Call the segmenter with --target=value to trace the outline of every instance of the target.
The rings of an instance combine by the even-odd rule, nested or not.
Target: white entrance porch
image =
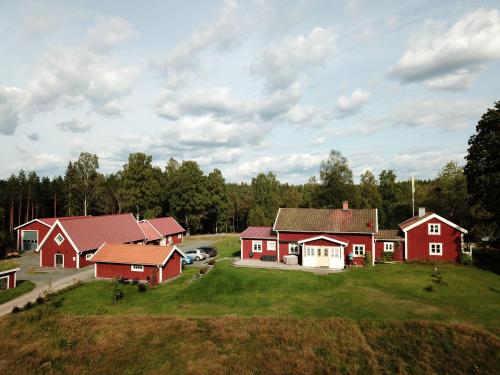
[[[348,244],[346,242],[326,236],[318,236],[298,241],[301,248],[302,260],[302,265],[305,267],[326,267],[332,269],[343,269],[345,265],[344,249]]]

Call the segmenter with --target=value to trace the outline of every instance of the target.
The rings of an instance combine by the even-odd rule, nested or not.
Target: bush
[[[26,310],[31,309],[33,307],[33,303],[29,301],[25,304],[24,309]]]
[[[201,275],[206,274],[208,272],[208,268],[209,267],[205,266],[201,268],[200,267],[199,274]]]
[[[146,284],[142,283],[138,283],[137,288],[138,286],[138,292],[142,293],[146,292],[147,288]]]
[[[40,297],[37,297],[36,302],[39,306],[40,305],[44,303],[45,303],[45,298],[43,296],[39,296]]]
[[[472,256],[468,254],[464,253],[462,253],[460,259],[460,263],[463,265],[472,265],[473,263]]]
[[[119,283],[118,282],[114,282],[112,288],[112,302],[113,304],[117,304],[119,301],[123,299],[124,295],[123,290],[119,287]]]
[[[214,266],[216,262],[215,259],[210,259],[208,262],[209,265]]]
[[[434,290],[434,289],[433,285],[430,284],[424,288],[424,291],[431,292],[435,291]]]
[[[384,252],[383,255],[383,261],[385,262],[389,262],[393,261],[394,253],[392,252]]]
[[[371,255],[371,253],[365,251],[364,258],[364,265],[367,266],[372,264]]]
[[[18,313],[23,310],[19,307],[18,306],[14,306],[12,310],[12,313]]]

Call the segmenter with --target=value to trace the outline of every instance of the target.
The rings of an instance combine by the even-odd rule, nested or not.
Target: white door
[[[317,266],[320,267],[329,267],[329,253],[330,248],[328,247],[317,247]]]
[[[331,268],[338,269],[343,269],[344,267],[344,254],[343,247],[332,247],[331,249],[330,247],[329,267]]]
[[[316,267],[317,265],[316,255],[317,253],[317,248],[313,246],[303,246],[302,249],[303,247],[302,265],[305,267]]]

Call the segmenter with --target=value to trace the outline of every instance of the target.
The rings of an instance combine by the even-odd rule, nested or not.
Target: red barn
[[[425,209],[419,208],[419,215],[408,220],[399,225],[404,234],[405,241],[404,252],[404,259],[408,261],[426,261],[449,262],[458,262],[462,253],[463,243],[463,236],[468,231],[433,212],[425,212]]]
[[[109,244],[105,243],[92,257],[91,260],[95,265],[95,277],[100,278],[113,279],[117,278],[131,280],[147,281],[153,285],[163,282],[174,277],[179,276],[182,272],[182,259],[185,255],[175,246],[134,245],[132,244]]]
[[[375,236],[377,232],[378,222],[376,209],[348,209],[348,203],[344,202],[342,209],[283,208],[279,209],[273,228],[265,227],[250,227],[241,234],[241,255],[242,259],[254,258],[259,259],[264,255],[274,256],[277,261],[283,261],[286,255],[296,255],[303,266],[314,267],[344,268],[349,253],[353,253],[354,263],[359,265],[363,264],[366,252],[370,252],[373,265],[375,260]]]
[[[384,253],[392,254],[392,259],[395,261],[404,261],[404,238],[400,236],[398,230],[379,230],[375,237],[375,254],[376,260],[382,260],[384,256]]]
[[[57,219],[54,223],[52,227],[39,246],[40,260],[40,267],[46,267],[79,268],[90,265],[90,258],[95,251],[105,242],[120,243],[143,243],[146,239],[146,237],[132,214],[120,214],[117,215],[89,216],[85,217],[63,218]]]
[[[0,265],[0,291],[3,290],[14,288],[16,287],[17,280],[16,279],[16,273],[21,269],[17,268],[3,269],[1,263]]]
[[[142,220],[141,223],[146,223],[150,226],[153,231],[151,233],[150,229],[145,229],[150,232],[152,236],[152,240],[150,240],[148,236],[148,242],[150,241],[155,241],[159,240],[159,246],[165,246],[173,244],[178,244],[183,242],[183,235],[185,231],[183,227],[172,217],[164,217],[152,219]],[[142,228],[146,228],[146,224],[142,224]],[[156,237],[159,233],[160,238]]]

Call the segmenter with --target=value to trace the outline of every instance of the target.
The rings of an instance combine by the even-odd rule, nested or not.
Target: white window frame
[[[314,247],[306,247],[306,256],[314,256],[315,254]]]
[[[384,242],[384,252],[394,252],[394,242]],[[390,245],[389,247],[388,249],[388,245]]]
[[[442,256],[443,254],[443,243],[429,243],[429,255],[434,256]],[[439,253],[435,252],[434,254],[432,251],[432,247],[435,246],[437,251],[438,246],[440,251]]]
[[[440,235],[441,233],[440,228],[441,230],[441,224],[439,223],[429,223],[428,226],[428,234],[431,235]],[[434,227],[434,225],[437,229],[437,231],[435,232],[430,229]]]
[[[353,244],[352,248],[353,250],[353,256],[356,257],[364,257],[365,253],[365,245],[363,244]],[[356,252],[358,251],[362,251],[362,254],[357,254]]]
[[[24,247],[24,234],[27,232],[36,232],[36,248],[38,248],[39,240],[39,231],[37,230],[21,230],[21,243],[20,245],[23,251],[25,250]]]
[[[269,251],[276,251],[276,241],[267,241],[267,245],[266,243],[267,249]]]
[[[177,236],[178,239],[181,239],[182,238],[182,234],[180,232]]]
[[[54,240],[59,247],[65,240],[64,236],[59,232],[54,238]],[[61,239],[62,240],[58,240],[59,236]]]
[[[293,254],[296,255],[300,254],[300,245],[297,243],[289,243],[289,254]],[[295,248],[297,249],[295,250],[291,250]]]
[[[252,252],[257,252],[261,253],[262,251],[262,241],[260,240],[252,240]]]
[[[6,276],[0,276],[0,280],[3,279],[7,279],[7,288],[2,290],[7,290],[10,289],[10,276],[8,275]],[[3,289],[0,289],[1,290]]]
[[[85,258],[86,260],[90,260],[90,259],[94,253],[87,253],[86,255],[85,253]]]
[[[144,266],[142,265],[131,265],[131,271],[134,272],[144,272]]]

